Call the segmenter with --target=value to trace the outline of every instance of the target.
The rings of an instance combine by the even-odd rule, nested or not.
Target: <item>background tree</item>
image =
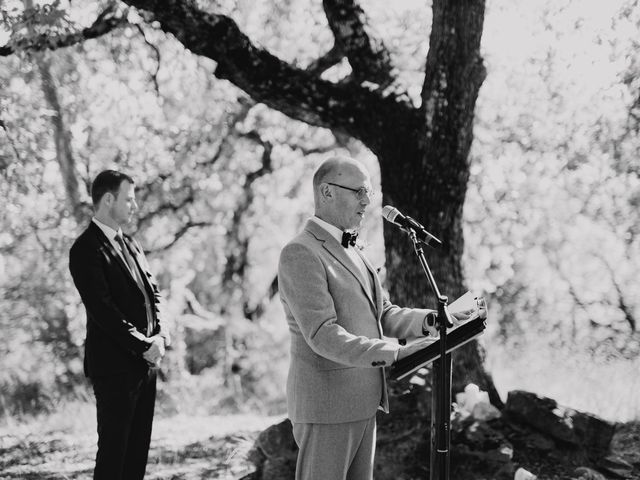
[[[472,139],[473,109],[485,72],[479,52],[484,14],[484,1],[434,2],[432,27],[419,106],[414,105],[398,83],[388,49],[380,39],[371,34],[366,16],[359,4],[353,1],[324,1],[323,5],[328,23],[334,37],[334,44],[326,48],[333,61],[324,63],[317,60],[307,70],[291,64],[254,45],[230,18],[214,11],[206,13],[193,2],[173,2],[133,1],[128,3],[152,14],[162,30],[173,35],[190,51],[217,61],[216,76],[230,81],[247,92],[254,99],[297,119],[352,136],[362,141],[379,159],[384,200],[425,221],[444,241],[443,251],[429,257],[444,291],[455,297],[464,291],[461,261],[463,246],[461,219],[468,175],[468,155]],[[396,232],[388,231],[385,236],[389,286],[394,299],[403,304],[425,304],[424,281],[419,265],[413,260],[411,246]],[[474,381],[494,393],[493,400],[500,403],[491,381],[482,368],[477,346],[473,344],[457,359],[458,371],[466,374],[462,382]],[[348,61],[351,72],[335,83],[321,78],[327,69],[343,60]]]
[[[132,172],[141,182],[142,212],[137,228],[165,284],[172,313],[184,331],[184,350],[173,352],[194,374],[195,390],[211,397],[211,392],[225,391],[215,380],[232,367],[249,399],[254,368],[264,381],[286,365],[286,332],[276,332],[278,304],[267,303],[279,248],[303,222],[311,207],[304,180],[323,156],[317,153],[331,149],[346,149],[367,162],[376,179],[379,164],[362,143],[347,139],[373,137],[380,118],[394,138],[373,138],[379,151],[395,141],[406,155],[387,161],[387,180],[382,178],[385,200],[428,223],[439,236],[448,220],[449,210],[435,223],[418,211],[434,203],[401,204],[384,181],[401,185],[403,199],[430,184],[419,173],[404,179],[412,161],[408,138],[426,144],[425,57],[436,55],[428,48],[430,25],[450,18],[433,15],[424,5],[383,5],[368,1],[364,48],[357,43],[340,47],[319,2],[200,2],[213,16],[201,16],[193,6],[193,21],[203,28],[235,24],[246,35],[235,56],[219,40],[209,53],[220,61],[191,53],[148,12],[111,2],[37,5],[25,12],[22,2],[4,2],[1,7],[8,43],[0,48],[0,188],[9,205],[1,212],[2,355],[12,367],[2,373],[4,397],[13,390],[4,386],[27,385],[23,391],[42,396],[46,404],[55,388],[44,380],[78,372],[73,353],[82,345],[83,315],[66,273],[66,250],[83,222],[77,223],[67,203],[52,126],[56,110],[44,96],[35,57],[28,52],[53,48],[42,57],[47,60],[75,160],[81,202],[88,205],[87,184],[99,169],[115,165]],[[598,399],[602,378],[623,380],[637,359],[636,301],[632,294],[637,285],[637,92],[639,91],[634,33],[638,31],[638,4],[623,0],[596,7],[597,2],[488,2],[483,50],[491,71],[479,96],[469,186],[464,209],[465,257],[463,263],[468,284],[489,292],[488,365],[503,388],[521,387],[546,392],[571,405],[633,417],[633,410],[605,407],[614,403]],[[332,130],[289,119],[264,104],[292,104],[289,109],[314,121],[347,114],[336,106],[345,101],[368,103],[356,111],[357,129],[371,128],[361,136],[346,118],[346,126]],[[259,94],[272,92],[264,103],[247,102],[248,96],[212,73],[225,68],[248,84],[260,76]],[[415,264],[407,240],[393,232],[386,262],[391,276],[401,261]],[[416,304],[425,302],[421,273],[407,274],[407,291],[399,280],[389,284],[396,300],[412,289]],[[344,51],[373,52],[381,59],[375,71],[390,71],[391,84]],[[375,264],[383,265],[379,219],[369,221]],[[266,70],[246,68],[256,76],[242,77],[242,68],[224,57],[265,61]],[[337,103],[326,104],[286,101],[307,89],[311,98],[332,94]],[[27,358],[14,346],[28,343],[33,354]],[[438,278],[461,276],[461,269],[437,273]],[[270,144],[272,171],[262,169]],[[297,76],[273,76],[288,65]],[[616,398],[629,398],[634,388],[626,386]],[[451,260],[431,259],[441,270]],[[212,343],[199,346],[193,342],[207,336]],[[251,351],[270,356],[268,360],[252,358]],[[339,29],[359,39],[358,29]],[[596,361],[599,367],[584,372],[584,365]],[[280,395],[271,390],[275,410]],[[447,63],[464,57],[448,55]]]
[[[325,127],[361,140],[379,159],[384,200],[425,221],[445,241],[443,250],[429,259],[443,291],[454,297],[465,291],[461,263],[463,247],[461,221],[468,174],[468,155],[472,139],[473,109],[485,72],[479,52],[484,14],[484,1],[436,1],[433,5],[433,18],[424,78],[420,98],[410,99],[395,73],[390,53],[382,40],[374,35],[363,10],[356,1],[326,1],[322,5],[333,36],[333,45],[326,43],[326,54],[303,67],[276,57],[266,49],[256,46],[239,28],[237,23],[213,5],[202,8],[194,1],[157,2],[151,1],[132,1],[127,3],[138,8],[148,20],[158,22],[160,29],[172,35],[193,53],[217,61],[215,76],[228,80],[245,91],[255,100],[312,125]],[[413,258],[410,244],[396,232],[389,231],[385,234],[388,282],[393,298],[401,304],[426,304],[423,273]],[[494,402],[501,403],[490,378],[484,371],[474,342],[456,363],[465,374],[464,383],[472,380],[491,392]],[[323,78],[325,71],[341,62],[348,62],[349,72],[334,82]],[[34,35],[31,47],[69,44],[69,36],[47,42]],[[106,21],[113,8],[110,4],[93,25]]]

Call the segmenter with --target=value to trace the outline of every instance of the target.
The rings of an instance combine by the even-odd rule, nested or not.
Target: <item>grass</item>
[[[257,434],[266,427],[281,420],[283,417],[267,417],[257,414],[248,414],[202,416],[181,414],[157,419],[154,424],[151,449],[146,478],[152,480],[232,479],[251,472],[251,468],[245,457]],[[91,479],[95,453],[95,406],[90,403],[74,403],[62,407],[53,414],[6,422],[0,429],[0,479],[43,480],[85,480]]]
[[[284,408],[260,408],[258,399],[237,405],[219,396],[222,386],[203,376],[184,384],[162,385],[154,428],[146,480],[237,479],[250,472],[252,467],[245,457],[258,433],[268,426],[279,422],[285,415],[270,416],[268,412],[279,411]],[[637,421],[640,417],[640,358],[629,360],[612,359],[607,362],[592,358],[585,354],[570,354],[564,351],[541,354],[529,345],[525,350],[515,351],[504,348],[488,348],[487,365],[504,400],[509,390],[522,389],[553,398],[563,405],[594,414],[612,422],[637,422],[627,425],[629,432],[619,436],[614,451],[636,452],[640,429]],[[61,404],[50,413],[35,416],[3,417],[0,421],[0,479],[43,480],[89,480],[92,476],[97,438],[96,431],[95,406],[91,397],[87,395],[88,400]],[[640,457],[633,457],[629,459],[640,462]],[[220,414],[230,411],[243,413]]]
[[[628,422],[640,419],[640,357],[630,360],[613,358],[607,361],[593,358],[584,352],[571,355],[564,351],[539,353],[531,348],[521,352],[510,352],[504,349],[488,350],[487,367],[492,374],[498,390],[504,400],[509,390],[526,390],[554,399],[560,404],[578,410],[595,414],[606,420],[614,422]]]

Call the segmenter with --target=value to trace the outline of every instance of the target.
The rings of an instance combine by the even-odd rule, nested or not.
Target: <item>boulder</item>
[[[627,479],[633,477],[633,466],[621,458],[615,455],[608,455],[608,456],[600,460],[597,465],[599,469],[615,478]]]
[[[293,480],[295,477],[295,468],[298,450],[292,432],[292,425],[289,419],[285,420],[275,425],[269,427],[260,433],[248,455],[248,459],[258,468],[251,478],[262,480]]]
[[[607,480],[607,478],[602,474],[590,468],[586,467],[577,467],[574,473],[575,475],[575,480]]]
[[[527,470],[523,468],[518,468],[514,476],[514,480],[536,480],[537,476]]]
[[[633,467],[619,458],[607,455],[614,429],[612,425],[592,415],[561,407],[553,400],[530,393],[517,391],[509,393],[506,408],[498,418],[489,415],[490,420],[480,420],[467,412],[454,412],[451,424],[451,479],[462,480],[490,479],[499,480],[513,480],[516,473],[523,478],[536,478],[521,467],[535,466],[537,474],[545,478],[560,474],[560,478],[601,479],[592,468],[596,468],[611,478],[627,478]],[[379,480],[428,478],[431,451],[430,434],[430,395],[422,389],[415,388],[391,397],[391,415],[378,414],[378,433],[374,477]],[[284,420],[260,433],[249,455],[249,459],[256,467],[256,472],[246,480],[286,480],[294,478],[297,450],[289,420]]]
[[[510,391],[508,397],[503,414],[533,427],[539,431],[552,437],[556,440],[577,448],[584,449],[590,458],[595,459],[605,456],[607,452],[615,431],[615,425],[594,415],[582,412],[558,405],[556,401],[550,398],[539,396],[531,392],[519,391]]]

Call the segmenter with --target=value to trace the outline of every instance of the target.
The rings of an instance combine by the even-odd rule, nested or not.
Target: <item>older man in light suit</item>
[[[388,413],[388,398],[383,368],[425,346],[419,342],[407,347],[382,337],[412,338],[437,334],[437,330],[426,323],[427,315],[434,310],[401,308],[392,304],[385,298],[376,272],[362,252],[353,246],[352,233],[360,228],[367,207],[370,203],[371,187],[368,172],[354,159],[339,157],[324,161],[313,177],[315,212],[303,231],[284,247],[280,257],[278,277],[280,294],[288,322],[291,339],[291,360],[287,384],[288,413],[293,425],[293,433],[299,449],[296,471],[296,480],[372,480],[376,429],[376,410],[381,409]]]

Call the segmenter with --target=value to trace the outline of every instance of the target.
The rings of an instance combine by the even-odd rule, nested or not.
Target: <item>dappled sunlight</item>
[[[139,210],[124,230],[140,242],[160,287],[167,328],[175,340],[162,361],[148,475],[150,479],[238,478],[252,471],[247,456],[259,432],[286,417],[286,385],[290,356],[289,332],[279,295],[277,274],[280,251],[314,213],[312,174],[331,155],[351,156],[366,166],[378,195],[369,206],[358,239],[394,303],[425,308],[430,294],[408,240],[382,224],[382,205],[395,204],[443,239],[443,249],[427,251],[444,294],[478,291],[487,299],[489,318],[476,357],[462,364],[470,376],[490,373],[503,402],[509,391],[523,390],[554,399],[561,407],[596,414],[626,432],[620,444],[631,440],[640,417],[640,95],[640,6],[634,0],[471,0],[463,13],[480,11],[461,29],[435,30],[449,20],[448,2],[363,0],[349,29],[324,11],[333,2],[228,0],[190,3],[197,8],[198,32],[123,2],[34,1],[33,11],[21,0],[0,1],[0,358],[0,468],[12,478],[90,478],[95,455],[96,417],[93,391],[82,370],[87,316],[69,273],[69,249],[94,214],[89,190],[93,177],[106,167],[128,172],[135,180]],[[524,450],[504,444],[493,453],[511,460]],[[451,42],[429,52],[431,29]],[[409,426],[397,420],[400,439],[420,435]],[[431,379],[424,374],[409,389],[428,391]],[[434,5],[443,7],[441,23],[432,25]],[[482,437],[486,425],[474,425],[469,434]],[[426,73],[427,55],[440,68]],[[447,77],[465,61],[460,79]],[[418,415],[419,403],[400,415]],[[474,47],[480,56],[462,57]],[[215,37],[228,27],[231,37]]]

